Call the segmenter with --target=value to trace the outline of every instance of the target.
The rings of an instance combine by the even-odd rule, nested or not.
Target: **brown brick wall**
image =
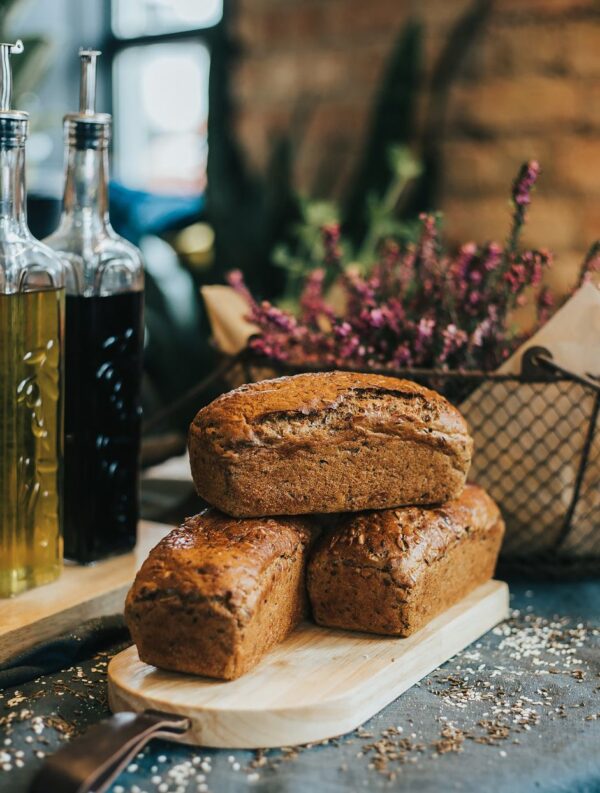
[[[444,144],[444,174],[441,205],[447,216],[447,233],[451,242],[504,236],[507,224],[507,194],[512,176],[523,159],[537,157],[545,172],[536,195],[526,236],[528,242],[553,248],[558,260],[551,281],[562,288],[569,287],[586,246],[600,235],[600,2],[596,0],[496,0],[486,25],[470,51],[450,98],[448,129]],[[272,141],[280,132],[289,135],[295,148],[295,183],[299,190],[312,196],[341,195],[351,174],[366,131],[371,103],[391,48],[411,8],[425,24],[426,67],[431,65],[455,20],[471,5],[470,0],[261,0],[238,0],[234,20],[242,53],[234,84],[240,137],[255,167],[264,167]]]

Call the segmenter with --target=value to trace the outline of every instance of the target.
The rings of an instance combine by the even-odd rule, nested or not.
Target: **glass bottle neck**
[[[3,233],[23,233],[27,229],[25,174],[25,148],[23,144],[12,147],[0,146],[0,223]]]
[[[63,206],[63,220],[77,225],[89,227],[93,230],[109,228],[108,197],[108,151],[106,146],[95,148],[79,148],[69,144],[66,155],[67,164]]]

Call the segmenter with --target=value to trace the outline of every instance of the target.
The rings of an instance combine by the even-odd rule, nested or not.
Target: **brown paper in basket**
[[[228,355],[234,355],[244,349],[250,336],[259,331],[257,327],[244,318],[248,313],[248,306],[243,297],[228,286],[222,285],[203,286],[201,292],[206,308],[211,326],[214,341],[220,351]]]
[[[521,384],[507,391],[505,384],[489,382],[479,387],[460,407],[473,430],[475,447],[470,479],[489,489],[498,498],[509,527],[505,543],[506,552],[529,554],[553,548],[561,532],[567,510],[572,500],[579,462],[589,423],[573,419],[591,415],[593,396],[588,392],[575,406],[573,400],[584,393],[569,383],[539,384]],[[600,292],[596,286],[587,283],[563,307],[499,369],[504,373],[520,373],[522,355],[530,346],[542,346],[551,352],[556,363],[577,374],[600,374]],[[575,556],[597,553],[600,542],[590,513],[600,514],[600,437],[596,432],[579,498],[571,523],[571,529],[559,548],[561,552]],[[508,419],[503,423],[498,419],[505,414]],[[490,437],[491,426],[497,431]]]

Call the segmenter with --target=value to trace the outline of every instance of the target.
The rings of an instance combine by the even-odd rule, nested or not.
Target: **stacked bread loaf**
[[[482,489],[465,483],[473,445],[461,413],[439,394],[409,381],[374,375],[335,372],[301,375],[246,385],[220,397],[198,413],[190,429],[189,448],[192,474],[199,494],[212,506],[168,535],[151,553],[141,569],[127,599],[126,616],[141,659],[158,667],[227,679],[236,678],[254,666],[266,651],[284,638],[309,612],[320,625],[398,636],[410,635],[492,576],[504,529],[499,509]]]

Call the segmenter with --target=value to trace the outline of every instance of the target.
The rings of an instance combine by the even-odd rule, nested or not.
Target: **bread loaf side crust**
[[[307,602],[305,580],[307,556],[313,533],[308,521],[299,519],[236,520],[212,510],[207,510],[173,531],[155,547],[139,572],[127,598],[125,616],[141,659],[159,668],[225,679],[234,679],[252,668],[271,647],[283,640],[305,615]]]
[[[333,372],[300,375],[247,385],[220,397],[198,413],[190,428],[189,443],[191,471],[199,494],[225,512],[236,516],[283,515],[341,512],[390,507],[405,504],[441,503],[461,493],[470,463],[472,442],[462,415],[441,396],[414,383],[394,378],[374,375]]]
[[[493,575],[504,531],[504,524],[497,506],[481,488],[469,484],[460,497],[440,507],[427,509],[412,507],[346,517],[336,528],[323,536],[314,549],[308,568],[308,589],[314,617],[322,625],[388,635],[407,636],[418,630],[433,618],[460,600]]]

